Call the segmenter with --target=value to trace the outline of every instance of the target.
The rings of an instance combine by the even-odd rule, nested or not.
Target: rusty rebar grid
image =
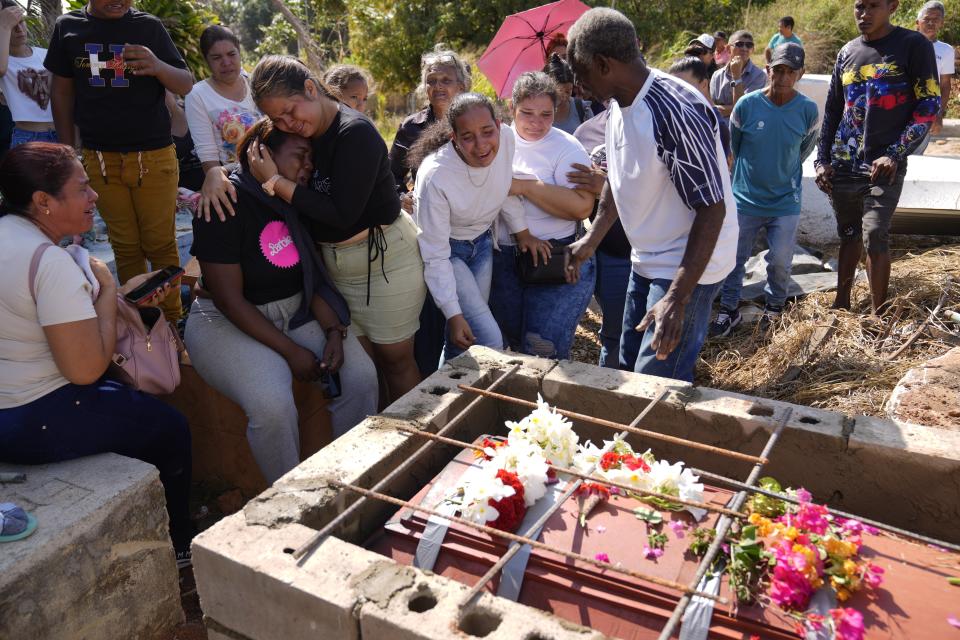
[[[521,544],[527,544],[534,548],[553,553],[606,570],[627,575],[642,580],[685,593],[689,588],[682,584],[601,561],[570,551],[566,551],[529,538],[470,521],[460,517],[448,515],[436,510],[334,479],[328,479],[329,484],[355,492],[364,497],[379,500],[400,507],[439,517],[477,530],[492,536],[500,537]],[[725,604],[729,603],[727,599],[717,595],[692,590],[691,594],[706,598]]]
[[[339,526],[350,518],[360,507],[365,502],[365,498],[361,497],[332,520],[302,545],[296,549],[292,555],[296,559],[298,564],[302,564],[309,553],[316,549],[319,544]],[[390,485],[400,474],[404,472],[425,453],[435,446],[436,442],[429,442],[421,447],[373,486],[373,491],[378,491]],[[438,433],[442,435],[452,430],[479,405],[483,398],[479,397],[473,400],[452,418]],[[497,388],[517,371],[520,365],[516,364],[491,383],[489,389]]]
[[[717,524],[715,536],[699,565],[697,571],[688,588],[681,597],[664,627],[662,629],[658,640],[669,640],[691,601],[690,591],[695,591],[712,564],[723,544],[733,520],[727,516],[721,514]],[[760,457],[763,461],[767,460],[793,412],[792,407],[788,407],[766,443]],[[752,487],[757,481],[764,466],[765,462],[756,462],[745,482],[748,487]],[[733,497],[728,506],[734,510],[740,510],[747,496],[747,490],[742,490]]]
[[[468,606],[471,602],[509,561],[521,550],[521,544],[511,545],[495,564],[491,566],[488,570],[470,590],[459,606],[461,611]],[[577,479],[566,490],[562,496],[534,523],[528,527],[524,537],[528,540],[539,532],[552,515],[570,498],[583,483],[582,479]],[[654,407],[666,397],[668,391],[664,390],[653,399],[633,421],[630,426],[635,427],[651,412]],[[608,444],[602,449],[597,461],[590,468],[587,474],[592,474],[599,464],[600,460],[605,453],[611,450],[616,443],[616,439]],[[618,438],[626,438],[627,432],[622,430]]]
[[[704,502],[682,499],[677,496],[650,491],[634,487],[591,474],[585,474],[571,468],[558,466],[547,462],[548,469],[585,480],[610,486],[644,496],[661,499],[686,506],[694,507],[740,519],[748,518],[748,514]],[[451,445],[484,453],[484,447],[412,428],[400,425],[390,425],[386,427],[398,430],[424,438]]]
[[[610,421],[579,413],[555,408],[556,413],[571,419],[626,432],[687,447],[692,448],[743,461],[762,465],[768,463],[767,459],[721,448],[703,443]],[[531,408],[536,408],[538,403],[483,389],[476,388],[468,385],[458,385],[458,389],[487,397],[492,398]]]

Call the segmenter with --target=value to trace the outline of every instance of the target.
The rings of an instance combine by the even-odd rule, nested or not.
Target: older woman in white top
[[[421,233],[418,239],[424,263],[424,276],[433,298],[448,321],[442,361],[454,356],[475,344],[503,348],[502,334],[488,306],[492,270],[493,226],[499,215],[521,252],[531,251],[545,260],[549,260],[549,244],[534,237],[528,230],[522,204],[509,196],[512,180],[515,143],[513,132],[497,118],[492,103],[480,94],[468,93],[457,96],[447,111],[445,120],[426,131],[411,151],[414,161],[427,155],[419,165],[414,193],[414,210]]]
[[[208,219],[212,208],[222,220],[226,214],[234,215],[232,202],[236,202],[236,191],[228,179],[229,171],[224,166],[237,162],[237,143],[261,115],[253,100],[248,81],[243,72],[238,38],[227,28],[219,25],[213,25],[204,30],[200,39],[201,51],[211,71],[211,78],[196,83],[185,99],[185,110],[191,136],[205,175],[198,212]]]

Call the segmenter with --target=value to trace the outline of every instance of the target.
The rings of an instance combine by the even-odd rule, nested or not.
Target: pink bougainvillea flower
[[[864,582],[871,588],[874,589],[879,588],[883,581],[884,569],[881,567],[872,563],[868,563],[865,569],[863,577]]]
[[[834,623],[835,636],[835,640],[863,640],[865,631],[862,614],[857,610],[850,608],[838,608],[829,611]]]
[[[957,628],[960,628],[960,619],[954,616],[949,616],[947,619],[948,624]]]
[[[647,559],[655,559],[660,558],[663,554],[665,550],[658,548],[652,548],[648,546],[644,546],[642,551],[642,555]]]
[[[686,523],[680,520],[672,520],[669,522],[669,526],[673,531],[677,538],[684,538],[688,527]]]
[[[802,487],[796,490],[796,496],[799,501],[803,503],[810,503],[812,500],[812,494]]]
[[[593,558],[599,562],[609,563],[611,562],[608,553],[597,553]]]

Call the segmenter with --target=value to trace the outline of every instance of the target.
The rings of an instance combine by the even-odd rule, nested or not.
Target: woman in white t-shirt
[[[47,49],[29,46],[24,12],[14,0],[0,0],[0,84],[15,123],[10,144],[11,148],[31,141],[56,142],[57,138],[50,103],[51,74],[43,65]]]
[[[201,52],[211,71],[211,77],[195,84],[185,99],[185,109],[191,137],[205,176],[198,208],[207,220],[212,209],[221,218],[234,214],[232,202],[236,202],[236,189],[228,180],[229,170],[224,166],[237,162],[237,144],[261,115],[254,102],[241,62],[239,39],[227,28],[216,24],[204,29],[200,39]]]
[[[441,361],[451,358],[475,344],[501,349],[504,340],[488,306],[492,271],[493,225],[499,216],[521,251],[530,251],[549,260],[549,245],[533,236],[528,230],[522,205],[517,198],[509,198],[515,142],[512,130],[498,119],[490,99],[475,93],[465,93],[455,97],[442,120],[424,133],[407,155],[411,167],[418,166],[414,195],[415,218],[421,231],[418,239],[424,264],[424,277],[435,302],[447,320],[446,338]]]
[[[526,72],[517,79],[512,92],[514,122],[512,128],[516,135],[516,149],[513,162],[514,179],[511,194],[522,196],[528,229],[535,237],[547,239],[555,247],[568,245],[575,241],[580,223],[590,216],[595,199],[594,193],[576,187],[567,174],[576,170],[575,164],[586,169],[590,164],[589,157],[580,142],[571,135],[553,126],[558,96],[557,84],[544,72]],[[490,299],[490,307],[510,348],[528,354],[559,359],[568,358],[577,325],[593,294],[596,274],[594,258],[583,263],[576,284],[524,284],[518,272],[518,255],[514,243],[501,225],[493,262],[493,281]]]
[[[71,253],[57,245],[63,237],[90,230],[97,197],[73,148],[59,144],[31,142],[11,149],[0,161],[0,273],[0,422],[0,462],[19,464],[44,464],[112,451],[157,466],[166,494],[172,540],[181,565],[189,561],[189,546],[193,531],[188,509],[191,468],[190,432],[185,418],[168,404],[105,377],[116,343],[117,285],[106,265],[79,248]],[[153,273],[133,277],[118,291],[123,294],[143,284]],[[149,303],[155,304],[167,294],[168,287],[157,291]]]

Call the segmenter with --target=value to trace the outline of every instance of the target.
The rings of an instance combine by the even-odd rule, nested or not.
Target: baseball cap
[[[711,50],[715,48],[715,39],[712,35],[704,33],[693,39],[687,45],[698,43]]]
[[[769,66],[786,65],[795,70],[798,70],[804,67],[805,54],[803,47],[796,43],[790,42],[778,45],[772,52]]]

